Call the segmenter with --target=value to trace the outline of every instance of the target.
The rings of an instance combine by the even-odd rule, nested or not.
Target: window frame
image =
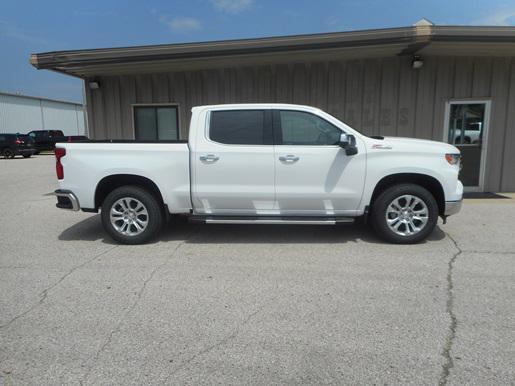
[[[217,109],[211,110],[207,116],[205,135],[205,140],[212,143],[222,146],[246,146],[253,147],[274,146],[274,136],[272,118],[272,109],[260,107],[261,108],[255,108]],[[211,123],[212,114],[215,112],[240,112],[243,111],[261,111],[264,113],[263,128],[263,144],[231,144],[219,142],[214,140],[210,137]]]
[[[132,140],[138,141],[136,138],[136,119],[135,115],[137,107],[152,107],[156,108],[163,107],[175,107],[177,112],[176,117],[177,115],[177,139],[172,141],[181,141],[181,129],[180,124],[181,120],[180,113],[180,103],[173,103],[165,102],[163,103],[137,103],[131,104],[132,116]],[[151,142],[169,142],[172,140],[161,140],[157,139],[157,140]]]
[[[341,131],[340,135],[346,133],[345,131],[333,123],[322,117],[309,111],[290,109],[273,109],[273,123],[274,141],[274,145],[281,146],[299,146],[313,148],[319,147],[328,148],[340,148],[340,145],[337,144],[333,145],[306,145],[298,144],[300,145],[292,144],[283,144],[281,119],[280,115],[281,111],[294,112],[309,114],[318,118],[324,121],[334,127]]]

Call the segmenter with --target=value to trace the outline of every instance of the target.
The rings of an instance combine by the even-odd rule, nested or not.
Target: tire
[[[30,158],[31,156],[31,154],[25,154],[21,156],[23,156],[23,158]]]
[[[13,159],[15,157],[15,153],[9,148],[5,148],[4,150],[3,148],[2,154],[5,159]]]
[[[102,203],[101,214],[102,223],[105,230],[112,238],[120,243],[127,244],[143,244],[158,236],[162,228],[163,222],[163,212],[162,207],[158,199],[153,194],[146,190],[137,186],[127,185],[118,188],[109,193]],[[139,205],[143,205],[143,210]]]
[[[407,183],[395,185],[386,189],[376,198],[372,206],[371,219],[372,224],[378,236],[387,241],[392,243],[403,244],[411,244],[420,242],[427,238],[433,231],[437,223],[439,211],[437,203],[433,195],[427,190],[419,185]]]

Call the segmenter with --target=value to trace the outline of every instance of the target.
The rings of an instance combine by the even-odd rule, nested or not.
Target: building
[[[0,92],[0,133],[26,133],[32,130],[62,130],[65,135],[85,135],[85,118],[82,104],[40,97]]]
[[[461,149],[464,161],[462,179],[469,190],[484,191],[515,191],[515,27],[435,26],[424,19],[411,27],[226,41],[70,51],[33,54],[30,61],[37,69],[50,69],[84,79],[89,134],[94,139],[154,139],[187,138],[191,106],[207,104],[250,102],[282,102],[317,106],[366,134],[416,137],[454,143]]]

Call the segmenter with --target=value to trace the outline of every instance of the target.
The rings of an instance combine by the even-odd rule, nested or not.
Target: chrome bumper
[[[457,201],[446,201],[445,204],[445,211],[444,215],[447,216],[449,216],[458,213],[461,209],[463,201],[461,200]]]
[[[56,204],[57,208],[70,210],[75,211],[79,211],[80,209],[79,203],[77,198],[71,191],[58,189],[54,192],[57,197],[58,201]]]

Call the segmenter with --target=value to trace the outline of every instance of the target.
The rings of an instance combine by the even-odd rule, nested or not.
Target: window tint
[[[266,144],[265,135],[265,112],[262,110],[235,110],[231,111],[215,111],[211,113],[209,135],[210,139],[217,142],[225,144],[260,145]]]
[[[135,118],[135,136],[137,140],[178,140],[178,112],[176,106],[135,106],[134,110]]]
[[[315,115],[309,113],[297,111],[289,111],[285,110],[280,112],[280,118],[282,138],[282,145],[334,145],[338,144],[342,131],[325,120]]]

